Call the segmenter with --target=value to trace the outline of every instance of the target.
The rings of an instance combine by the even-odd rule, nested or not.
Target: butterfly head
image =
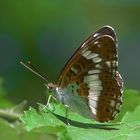
[[[44,84],[47,88],[49,92],[51,92],[56,89],[57,86],[55,84],[51,83],[44,83]]]

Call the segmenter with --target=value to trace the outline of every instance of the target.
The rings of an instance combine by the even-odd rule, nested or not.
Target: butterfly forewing
[[[84,97],[86,99],[85,101],[87,105],[90,109],[93,115],[93,118],[97,120],[102,122],[112,120],[119,111],[120,106],[122,102],[121,98],[122,98],[121,88],[120,84],[117,79],[121,78],[117,72],[117,52],[116,39],[115,34],[112,28],[111,28],[107,26],[96,32],[91,36],[81,45],[76,52],[67,63],[62,71],[58,80],[58,86],[62,88],[66,88],[72,84],[72,83],[76,83],[77,85],[77,92],[76,92],[80,97]]]
[[[97,34],[101,36],[104,35],[108,35],[112,37],[114,39],[115,43],[117,42],[116,35],[116,34],[113,28],[109,26],[105,26],[103,27],[94,33],[94,35]]]
[[[115,75],[117,68],[117,51],[116,46],[113,39],[110,36],[106,35],[102,35],[104,36],[100,36],[92,41],[86,43],[86,46],[84,46],[70,59],[65,67],[62,72],[60,76],[58,81],[58,85],[61,87],[64,87],[68,85],[68,83],[70,83],[77,80],[82,80],[80,79],[85,77],[83,76],[88,74],[89,73],[87,72],[92,73],[92,69],[94,73],[95,70],[103,71],[101,72],[105,71],[115,76]]]

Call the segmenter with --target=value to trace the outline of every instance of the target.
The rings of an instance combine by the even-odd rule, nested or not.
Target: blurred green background
[[[28,100],[30,104],[34,105],[38,102],[46,103],[46,98],[45,93],[46,89],[43,84],[42,80],[41,80],[19,64],[21,60],[25,62],[31,59],[32,63],[51,81],[55,83],[60,71],[68,59],[73,53],[88,36],[101,27],[105,25],[113,26],[116,31],[119,43],[119,70],[124,79],[126,88],[131,88],[140,89],[139,83],[140,79],[140,42],[140,1],[136,0],[110,1],[98,0],[70,0],[72,1],[64,0],[4,0],[0,0],[0,76],[3,80],[3,84],[8,98],[13,102],[17,103],[24,99]]]

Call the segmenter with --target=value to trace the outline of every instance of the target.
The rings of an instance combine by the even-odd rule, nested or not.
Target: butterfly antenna
[[[38,76],[45,81],[48,86],[49,82],[37,69],[32,65],[30,61],[28,61],[26,65],[24,62],[20,61],[21,66],[22,65],[26,68],[32,72],[36,75]]]

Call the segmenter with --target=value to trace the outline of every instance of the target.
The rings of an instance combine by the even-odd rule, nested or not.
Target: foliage
[[[122,140],[131,139],[135,139],[135,140],[139,139],[140,135],[139,130],[140,132],[140,103],[139,105],[140,99],[140,95],[138,91],[134,90],[125,90],[124,95],[124,103],[122,107],[121,112],[113,123],[100,123],[93,120],[86,119],[74,112],[69,112],[69,121],[70,125],[67,125],[67,121],[65,116],[66,112],[65,107],[59,103],[55,101],[56,102],[49,103],[51,104],[47,107],[41,104],[39,104],[39,109],[37,110],[31,107],[26,111],[24,113],[20,119],[21,121],[18,120],[11,122],[6,121],[8,120],[0,119],[0,137],[7,140],[29,139],[32,140],[32,139],[37,140],[43,140],[47,139],[54,140],[56,139],[61,140],[84,140],[88,138],[88,140],[98,139],[98,140],[102,139],[107,140],[121,139]],[[18,105],[17,107],[14,108],[18,108]]]

